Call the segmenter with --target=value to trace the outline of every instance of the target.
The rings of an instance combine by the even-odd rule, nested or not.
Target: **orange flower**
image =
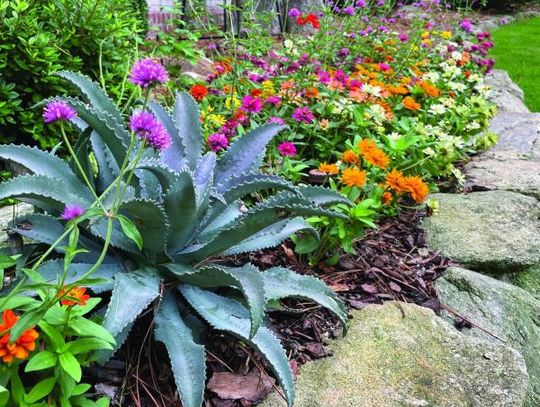
[[[325,131],[326,130],[330,127],[329,126],[330,123],[328,119],[322,119],[321,121],[320,119],[319,125],[321,128],[321,129]]]
[[[392,201],[393,197],[392,193],[388,191],[387,191],[383,193],[382,197],[382,201],[383,205],[387,205],[388,204]]]
[[[199,102],[203,100],[207,95],[209,92],[208,88],[206,86],[199,84],[195,84],[190,88],[189,92],[192,97],[197,101]]]
[[[86,294],[86,287],[76,287],[67,292],[63,289],[58,293],[58,297],[61,298],[61,304],[66,306],[85,305],[87,300],[90,299],[90,295]]]
[[[305,97],[308,98],[316,98],[319,96],[319,92],[317,88],[311,87],[307,89],[306,89],[304,93]]]
[[[281,90],[288,90],[293,89],[295,85],[294,83],[294,79],[289,79],[291,80],[284,81],[281,85]]]
[[[319,171],[334,175],[339,173],[339,169],[336,164],[329,164],[325,162],[323,162],[318,166]]]
[[[342,159],[343,162],[350,164],[354,164],[358,162],[358,156],[354,151],[350,150],[346,150],[342,155],[341,159]]]
[[[389,157],[379,148],[373,140],[367,139],[363,139],[359,144],[360,149],[363,157],[366,161],[372,165],[379,167],[383,169],[387,167],[390,161]]]
[[[355,168],[348,168],[343,171],[341,178],[341,181],[346,185],[350,187],[354,186],[359,187],[365,186],[366,178],[366,172],[362,170]]]
[[[410,92],[409,91],[405,86],[401,85],[387,85],[386,87],[389,92],[394,95],[406,95]]]
[[[388,186],[394,190],[398,194],[404,191],[406,187],[405,180],[405,179],[402,173],[396,169],[392,169],[392,170],[386,177],[386,182]]]
[[[253,89],[249,92],[250,94],[250,95],[254,97],[258,97],[262,95],[262,90],[260,89]]]
[[[436,97],[440,96],[440,91],[434,86],[427,82],[421,82],[419,86],[423,89],[424,93],[430,97]]]
[[[0,339],[0,356],[4,363],[11,363],[16,358],[22,360],[27,358],[30,352],[35,349],[35,341],[39,336],[38,332],[35,329],[31,328],[27,330],[12,344],[9,343],[10,335],[9,331],[15,324],[19,318],[12,310],[5,310],[2,315],[3,322],[0,326],[0,333],[4,333]]]
[[[410,193],[412,198],[415,202],[420,203],[424,202],[426,198],[429,193],[429,188],[420,177],[416,176],[409,176],[405,178],[405,190]]]
[[[419,110],[421,107],[421,105],[412,98],[413,97],[407,96],[402,101],[405,108],[411,110]]]

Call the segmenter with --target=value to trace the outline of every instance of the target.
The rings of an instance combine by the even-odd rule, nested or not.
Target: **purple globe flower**
[[[130,73],[129,80],[130,82],[143,88],[146,88],[156,83],[164,83],[168,81],[169,77],[165,67],[155,60],[151,58],[145,58],[135,63],[132,68]]]
[[[473,28],[473,25],[470,19],[465,19],[460,22],[460,26],[464,31],[469,33],[472,32]]]
[[[298,107],[300,108],[296,108],[292,115],[292,118],[299,122],[302,122],[307,124],[312,123],[315,117],[308,107]]]
[[[85,213],[85,208],[75,204],[71,205],[69,204],[67,205],[66,205],[61,215],[61,219],[67,221],[72,220],[81,216]]]
[[[356,6],[357,7],[362,8],[366,6],[366,4],[365,0],[357,0],[355,4]]]
[[[130,120],[130,129],[134,132],[142,139],[146,141],[151,147],[157,150],[164,150],[168,148],[172,141],[165,127],[150,113],[143,111],[144,112],[135,113]]]
[[[228,139],[224,134],[220,133],[214,133],[208,137],[207,142],[211,150],[216,152],[227,148],[229,143]]]
[[[48,124],[58,121],[68,121],[72,119],[77,116],[76,111],[66,103],[62,101],[51,101],[45,106],[43,113],[44,122]]]
[[[284,141],[277,147],[279,152],[282,156],[288,156],[292,157],[296,155],[296,148],[294,144],[290,142],[286,141]]]
[[[343,13],[351,16],[355,14],[355,10],[354,7],[350,6],[346,6],[342,11]]]
[[[301,15],[301,13],[297,8],[293,8],[288,12],[289,17],[296,19],[297,18]]]

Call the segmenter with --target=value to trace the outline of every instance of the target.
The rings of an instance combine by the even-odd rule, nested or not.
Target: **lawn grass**
[[[531,111],[540,112],[540,18],[534,18],[526,20],[520,21],[504,26],[493,31],[494,42],[495,44],[492,54],[496,61],[496,68],[507,70],[510,76],[525,92],[525,103]]]

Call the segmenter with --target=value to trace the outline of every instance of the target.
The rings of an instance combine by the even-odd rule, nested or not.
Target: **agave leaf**
[[[188,172],[180,172],[175,181],[167,192],[164,202],[170,225],[167,241],[167,253],[172,254],[183,248],[190,239],[197,225],[197,215],[196,198],[192,175]]]
[[[346,308],[343,303],[338,297],[323,281],[311,276],[300,275],[286,268],[280,267],[275,267],[262,272],[267,301],[274,301],[289,297],[294,297],[307,299],[317,303],[333,312],[339,319],[346,333],[348,321]]]
[[[228,185],[230,185],[227,189],[223,186],[218,186],[217,192],[223,195],[226,202],[232,202],[245,196],[251,193],[273,188],[290,190],[290,191],[295,192],[295,186],[290,182],[281,177],[257,173],[251,174],[243,174],[235,176],[229,180]]]
[[[101,193],[110,185],[112,184],[119,174],[120,168],[118,164],[115,160],[110,150],[99,135],[93,130],[90,140],[98,168],[98,189]]]
[[[114,103],[97,83],[92,81],[89,77],[78,73],[67,71],[61,71],[56,73],[56,75],[64,78],[77,87],[87,103],[100,110],[105,111],[111,116],[106,119],[112,121],[108,124],[112,127],[116,125],[122,125],[123,121],[122,115]],[[125,142],[129,143],[129,137],[125,140]]]
[[[114,284],[110,302],[103,321],[103,326],[115,337],[119,334],[130,324],[134,322],[141,312],[145,310],[148,305],[160,295],[160,279],[155,269],[149,268],[144,268],[137,271],[126,273],[117,274],[114,279]],[[121,345],[117,339],[117,346]]]
[[[264,154],[266,146],[270,140],[286,127],[274,124],[269,124],[260,127],[252,131],[236,140],[219,160],[215,178],[216,184],[221,185],[226,189],[231,185],[232,179],[240,174],[245,174],[257,172],[261,164],[260,159],[261,155]]]
[[[146,159],[140,161],[137,167],[139,169],[147,171],[151,173],[156,177],[160,184],[163,191],[167,191],[178,176],[178,173],[172,170],[164,164],[158,160],[154,159]]]
[[[99,293],[109,291],[113,288],[112,278],[115,276],[125,271],[119,263],[103,263],[91,276],[92,279],[106,279],[109,281],[85,285],[93,290],[95,293]],[[44,263],[37,270],[46,282],[54,283],[58,277],[62,275],[64,271],[64,265],[62,260],[52,260]],[[90,263],[72,263],[66,277],[65,284],[70,284],[78,280],[94,266]]]
[[[260,271],[254,266],[250,264],[246,264],[240,268],[234,268],[212,264],[201,268],[195,269],[193,273],[178,277],[179,281],[201,287],[210,288],[215,288],[227,286],[238,289],[245,298],[249,306],[251,320],[250,337],[254,336],[261,325],[264,317],[265,294]]]
[[[198,210],[202,211],[206,210],[212,192],[213,186],[214,172],[216,164],[216,154],[213,152],[208,152],[197,164],[194,174],[194,182],[196,191],[197,205]]]
[[[241,210],[241,203],[238,201],[226,206],[220,203],[212,208],[212,212],[209,216],[209,220],[200,233],[197,235],[196,240],[201,243],[209,241],[213,237],[222,229],[228,226],[235,220],[244,214]]]
[[[325,206],[336,204],[344,204],[352,206],[352,202],[340,193],[323,187],[317,186],[303,185],[297,187],[297,190],[307,199],[312,203],[316,205]]]
[[[184,154],[181,156],[185,161],[185,165],[193,171],[196,167],[197,163],[202,156],[204,148],[202,130],[200,120],[200,114],[197,104],[189,94],[185,93],[177,93],[175,103],[173,115],[177,131],[178,136],[182,142],[180,144],[185,146]],[[161,157],[172,169],[181,169],[177,166],[184,163],[174,164],[174,162],[179,160],[179,156],[176,156],[177,152],[166,150]]]
[[[154,201],[146,199],[134,199],[123,203],[121,208],[130,214],[135,225],[142,236],[144,249],[153,254],[164,253],[166,242],[166,238],[168,230],[168,221],[163,207]]]
[[[286,355],[279,341],[270,330],[265,327],[260,327],[255,336],[250,339],[250,326],[249,311],[237,301],[227,298],[191,285],[183,284],[177,287],[197,313],[213,327],[230,333],[245,341],[262,355],[272,369],[285,393],[288,405],[292,407],[294,403],[295,393],[293,377]]]
[[[202,407],[206,376],[205,361],[205,353],[204,346],[200,345],[195,342],[191,331],[182,318],[178,310],[175,298],[172,294],[167,294],[164,298],[156,315],[155,324],[155,338],[164,344],[167,350],[171,363],[173,373],[183,407]]]
[[[88,127],[78,138],[73,148],[73,149],[78,160],[84,173],[94,189],[95,189],[94,174],[91,162],[90,161],[89,149],[92,130]],[[80,176],[79,171],[76,164],[72,158],[70,158],[69,163],[70,167],[74,173]]]
[[[269,226],[232,247],[223,252],[224,255],[230,255],[250,252],[277,246],[282,242],[290,237],[291,234],[301,231],[309,233],[317,240],[319,239],[318,232],[310,224],[300,217],[296,217],[291,219],[286,219]]]
[[[179,133],[175,122],[167,110],[157,103],[151,100],[148,104],[149,109],[165,127],[171,138],[172,143],[168,148],[160,153],[160,160],[164,166],[174,171],[179,171],[187,169],[186,152],[187,148],[184,140]]]
[[[89,207],[93,202],[93,198],[87,188],[85,194],[81,195],[78,187],[64,182],[60,179],[42,175],[26,175],[11,179],[0,184],[0,199],[13,197],[47,211],[53,213],[60,213],[67,204],[76,204],[85,207]]]

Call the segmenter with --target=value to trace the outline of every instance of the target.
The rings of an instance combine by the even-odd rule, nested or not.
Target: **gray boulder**
[[[473,269],[488,272],[506,273],[519,271],[540,263],[540,205],[536,199],[518,193],[505,191],[488,191],[486,192],[477,192],[465,195],[453,194],[435,194],[431,196],[439,201],[439,209],[434,215],[423,220],[422,227],[425,231],[428,245],[431,249],[440,250],[443,255]]]
[[[484,330],[475,327],[464,332],[476,337],[493,341],[499,343],[503,342],[521,352],[526,362],[530,383],[525,407],[536,407],[540,405],[540,302],[524,290],[515,286],[475,272],[459,268],[449,268],[443,276],[436,282],[436,290],[442,303],[450,307],[459,314]],[[486,402],[486,406],[491,404]]]
[[[489,406],[522,407],[526,392],[528,377],[522,356],[516,351],[506,346],[481,339],[465,336],[430,310],[411,304],[388,302],[383,305],[372,305],[354,314],[349,335],[333,344],[334,356],[320,361],[309,363],[301,368],[297,382],[297,399],[295,407],[383,407],[414,406],[437,407],[482,407]],[[286,407],[281,397],[274,393],[263,403],[263,407]]]
[[[506,71],[494,69],[486,78],[486,84],[492,87],[492,93],[490,97],[490,100],[497,105],[500,111],[507,112],[515,112],[528,113],[529,109],[524,105],[524,93],[511,79]]]
[[[540,113],[535,113],[499,112],[492,120],[489,130],[497,134],[499,138],[498,143],[492,151],[512,151],[525,154],[528,158],[532,154],[535,144],[540,140]],[[486,152],[484,156],[490,156],[493,152]]]

